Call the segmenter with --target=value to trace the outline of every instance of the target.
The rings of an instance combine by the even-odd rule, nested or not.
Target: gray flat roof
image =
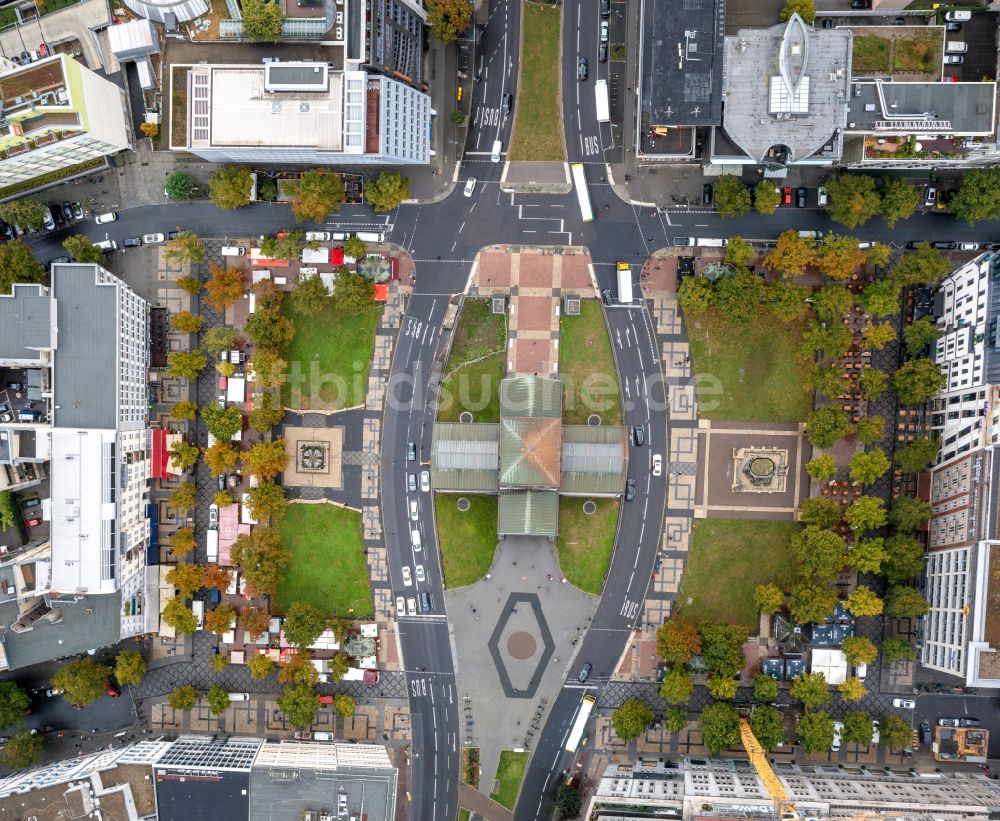
[[[790,149],[790,161],[800,161],[819,153],[832,160],[840,154],[839,140],[830,150],[829,144],[834,133],[845,125],[851,73],[852,35],[848,29],[813,29],[795,15],[786,23],[764,29],[744,29],[724,40],[727,64],[723,127],[730,140],[757,162],[762,162],[772,146],[785,146]]]
[[[41,285],[17,283],[13,287],[12,294],[0,296],[0,360],[18,360],[37,361],[40,357],[37,349],[51,347],[50,301]]]
[[[670,126],[719,124],[722,118],[723,43],[725,24],[725,0],[642,0],[642,46],[640,103],[644,124]]]
[[[250,772],[235,772],[223,771],[188,773],[156,766],[154,770],[157,808],[159,821],[247,821],[249,809]]]
[[[848,132],[870,132],[878,134],[934,134],[993,135],[996,84],[992,82],[945,83],[939,82],[901,82],[855,81],[852,85],[847,127]]]
[[[11,670],[114,644],[120,640],[120,591],[112,594],[85,597],[77,602],[68,602],[63,608],[63,620],[55,625],[39,620],[29,632],[17,633],[9,629],[3,634],[4,647]],[[0,603],[0,624],[7,626],[17,621],[19,617],[16,602]]]
[[[250,786],[250,821],[285,821],[302,818],[303,811],[313,810],[319,813],[327,812],[337,818],[339,797],[342,791],[346,798],[349,817],[363,818],[367,821],[392,821],[396,783],[396,770],[342,767],[332,771],[296,767],[271,768],[255,767],[252,772]]]
[[[56,300],[57,348],[54,358],[53,389],[53,424],[59,427],[113,429],[117,427],[117,342],[118,298],[116,285],[97,283],[97,265],[60,264],[52,267],[52,292]]]

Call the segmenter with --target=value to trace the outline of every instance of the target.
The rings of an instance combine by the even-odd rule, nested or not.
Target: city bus
[[[583,698],[578,712],[571,730],[567,738],[565,745],[565,750],[571,752],[576,752],[584,733],[585,726],[596,702],[596,697],[587,693]]]
[[[574,184],[580,206],[582,218],[584,222],[588,222],[592,221],[594,217],[584,173],[584,167],[581,163],[576,163],[571,166]]]

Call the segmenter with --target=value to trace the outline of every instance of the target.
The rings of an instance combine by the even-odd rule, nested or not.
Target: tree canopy
[[[252,191],[253,181],[251,170],[247,166],[233,165],[226,165],[215,171],[210,179],[209,188],[209,196],[211,200],[217,207],[230,210],[242,207],[249,204]],[[265,6],[263,0],[249,0],[250,3]],[[246,14],[247,6],[243,5],[245,29],[247,22]]]
[[[0,681],[0,729],[5,729],[14,725],[20,725],[23,721],[25,711],[29,709],[31,702],[29,695],[15,682],[10,680]]]
[[[815,448],[829,448],[851,431],[851,424],[845,413],[838,407],[831,405],[826,405],[811,413],[807,423],[807,429],[810,442]]]
[[[772,614],[777,612],[783,607],[784,601],[784,592],[774,583],[758,584],[754,591],[754,603],[757,610],[762,613],[767,614]]]
[[[919,405],[930,400],[944,387],[946,380],[939,367],[933,360],[926,358],[921,358],[908,361],[896,371],[893,377],[893,383],[900,405]]]
[[[308,603],[296,601],[289,605],[286,611],[283,631],[288,640],[297,647],[304,648],[308,647],[316,641],[326,628],[328,619],[327,615]]]
[[[748,635],[748,629],[741,625],[713,623],[701,626],[702,644],[702,656],[708,669],[723,675],[733,676],[741,671],[745,663],[742,646]]]
[[[243,30],[249,39],[259,41],[276,42],[280,40],[282,32],[282,19],[281,4],[272,0],[241,0]]]
[[[940,450],[940,441],[936,439],[921,437],[902,447],[897,448],[894,455],[896,463],[903,472],[907,474],[917,473],[926,469],[935,461]]]
[[[347,199],[342,175],[325,169],[313,169],[302,173],[299,179],[288,187],[292,196],[291,207],[293,215],[297,221],[313,220],[322,223],[332,213],[338,210],[340,205]]]
[[[798,232],[792,228],[780,234],[774,248],[763,258],[762,263],[767,268],[780,274],[785,277],[793,277],[801,275],[806,268],[816,263],[816,250],[813,241],[799,236]]]
[[[37,283],[42,281],[45,274],[44,268],[34,257],[29,247],[19,240],[0,243],[0,294],[8,294],[12,292],[12,285],[16,283]],[[103,252],[97,249],[100,254],[100,259],[96,260],[90,259],[77,261],[95,262],[104,263]]]
[[[634,698],[629,698],[616,710],[612,714],[611,719],[616,735],[623,740],[638,738],[646,729],[648,724],[652,721],[653,715],[652,710],[642,702]]]
[[[907,496],[900,496],[892,501],[889,516],[889,521],[898,532],[913,533],[925,525],[930,518],[932,510],[930,503]]]
[[[687,705],[690,701],[694,686],[691,672],[681,665],[675,665],[666,671],[660,689],[660,696],[672,704],[681,705]]]
[[[212,402],[203,406],[200,412],[201,418],[208,431],[220,442],[229,442],[234,435],[242,429],[243,418],[238,406],[234,405],[221,406],[217,403]]]
[[[827,209],[831,219],[851,229],[856,229],[881,211],[881,200],[876,189],[874,178],[866,175],[854,174],[839,174],[825,184],[829,198]]]
[[[867,586],[859,585],[848,597],[845,603],[845,608],[858,617],[881,615],[884,606],[882,600]]]
[[[847,508],[844,515],[844,519],[853,531],[860,533],[881,527],[886,523],[886,513],[883,499],[875,496],[862,495],[855,499]]]
[[[858,240],[852,236],[827,234],[817,252],[817,260],[819,268],[830,278],[838,280],[846,280],[860,267],[866,262],[866,254],[860,249]]]
[[[696,626],[678,617],[674,616],[657,630],[656,637],[658,654],[667,662],[673,664],[686,664],[692,656],[700,652],[701,648],[701,639]]]
[[[850,462],[850,476],[853,481],[865,485],[873,484],[887,472],[891,464],[882,450],[877,448],[869,451],[855,451]]]
[[[910,723],[895,713],[889,713],[880,723],[880,729],[881,743],[885,744],[891,749],[902,749],[908,745],[912,737],[912,728]]]
[[[789,601],[789,611],[792,617],[796,622],[801,624],[821,622],[831,614],[838,601],[837,592],[828,585],[809,581],[801,581],[792,589]]]
[[[45,217],[48,213],[48,207],[39,200],[29,199],[19,199],[0,204],[0,220],[26,228],[37,230],[43,227]]]
[[[977,222],[996,218],[1000,213],[1000,169],[993,167],[966,170],[961,176],[959,188],[949,203],[949,209],[957,218],[966,220],[971,226]]]
[[[897,220],[909,218],[919,205],[920,197],[917,188],[904,179],[893,177],[883,177],[881,189],[881,212],[889,228],[893,228]]]
[[[920,540],[904,534],[896,534],[886,540],[886,551],[887,555],[882,567],[882,572],[890,584],[898,584],[923,574],[924,568],[924,547]]]
[[[798,739],[806,754],[813,754],[827,751],[832,746],[834,733],[833,720],[826,711],[820,711],[813,713],[807,713],[798,719],[796,730]]]
[[[369,204],[377,211],[388,211],[394,209],[402,202],[410,197],[410,179],[394,172],[381,172],[377,178],[368,183],[365,187],[365,197]]]
[[[772,214],[777,210],[780,205],[781,199],[780,194],[771,180],[763,180],[754,187],[754,206],[757,211],[762,214]]]
[[[878,650],[872,641],[866,637],[858,636],[852,636],[844,639],[842,643],[841,648],[849,664],[855,666],[859,664],[871,664],[877,656]]]
[[[449,43],[455,40],[468,26],[471,20],[472,5],[465,0],[428,0],[427,4],[428,12],[428,22],[435,37],[442,43]]]
[[[782,714],[776,709],[767,705],[760,705],[755,708],[750,719],[751,728],[758,741],[764,749],[772,749],[784,743],[784,731]]]
[[[874,730],[872,719],[862,711],[851,711],[844,715],[842,738],[844,742],[866,746],[871,744]],[[856,679],[850,679],[841,686],[842,694],[844,686],[855,681],[860,686],[861,692],[865,690],[864,686]],[[860,697],[847,700],[858,701]]]
[[[282,544],[279,533],[271,528],[258,526],[250,534],[240,534],[233,546],[231,554],[233,562],[241,568],[248,583],[255,591],[268,593],[274,595],[284,575],[284,570],[291,558],[290,551]]]
[[[193,195],[195,187],[194,179],[189,173],[182,171],[175,171],[167,177],[165,184],[165,192],[169,199],[176,201],[187,201],[191,199]]]
[[[94,663],[88,658],[73,661],[59,668],[52,676],[53,687],[64,690],[64,698],[71,704],[85,706],[97,700],[105,694],[106,687],[111,671],[108,667]]]
[[[740,743],[740,731],[739,718],[734,708],[729,703],[713,703],[702,711],[700,722],[703,738],[703,742],[712,755],[716,754],[733,746]]]
[[[900,288],[894,282],[887,280],[875,280],[866,286],[858,298],[859,303],[866,314],[879,317],[889,316],[898,312],[900,304]]]
[[[751,207],[751,195],[749,190],[739,177],[731,174],[723,174],[718,178],[714,188],[714,200],[716,208],[720,215],[724,217],[738,217],[747,213]]]
[[[792,551],[799,563],[801,572],[816,580],[829,580],[835,577],[845,564],[845,544],[843,539],[834,531],[813,526],[808,526],[791,537]]]
[[[924,353],[930,343],[940,338],[944,333],[930,317],[923,317],[908,324],[903,331],[903,339],[909,357],[918,357]]]
[[[885,600],[885,612],[889,615],[896,618],[912,618],[926,614],[928,610],[928,604],[921,593],[913,587],[898,585],[891,588]]]

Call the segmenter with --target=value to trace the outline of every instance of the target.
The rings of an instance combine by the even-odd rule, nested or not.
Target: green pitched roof
[[[459,424],[438,423],[433,428],[431,464],[433,486],[436,490],[496,493],[498,488],[498,474],[500,426],[494,423]]]
[[[498,535],[533,535],[555,537],[558,529],[558,494],[554,491],[525,490],[519,491],[501,492],[499,497],[498,516]]]
[[[500,425],[500,486],[505,487],[546,488],[557,489],[560,483],[561,420],[549,418],[503,418]]]
[[[500,389],[500,414],[502,419],[514,417],[542,417],[560,419],[562,415],[563,384],[559,380],[541,377],[516,376],[502,379]]]
[[[569,494],[592,494],[615,495],[624,491],[627,460],[627,429],[620,426],[597,426],[576,425],[563,427],[560,493]]]

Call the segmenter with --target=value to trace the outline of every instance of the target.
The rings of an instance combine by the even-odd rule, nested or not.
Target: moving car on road
[[[654,454],[652,458],[652,474],[655,478],[661,476],[662,472],[662,458],[661,454]]]
[[[894,698],[892,704],[896,709],[914,709],[916,705],[914,699]]]
[[[426,579],[425,573],[423,565],[415,565],[415,572],[416,580],[421,583],[425,583]]]
[[[409,501],[409,513],[411,520],[416,521],[419,519],[419,515],[418,504],[415,499]]]
[[[401,572],[403,580],[404,585],[408,587],[413,585],[411,570],[409,566],[403,566]]]
[[[589,662],[585,662],[582,666],[578,674],[578,682],[582,684],[587,681],[591,672],[593,668],[592,664]]]

